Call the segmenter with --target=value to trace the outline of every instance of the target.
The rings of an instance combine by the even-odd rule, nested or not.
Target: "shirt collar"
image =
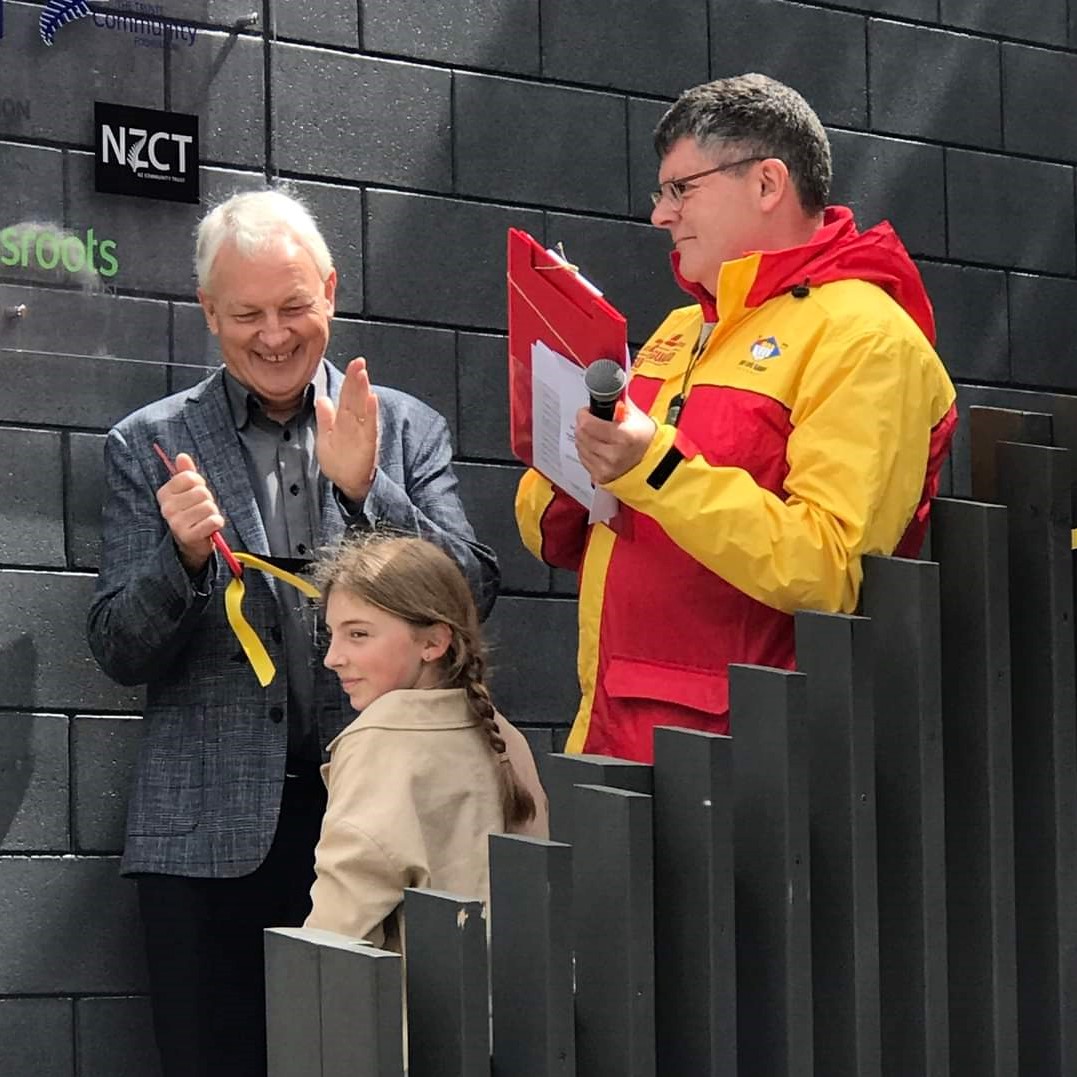
[[[224,373],[224,382],[226,394],[236,429],[241,432],[249,423],[252,409],[262,410],[262,404],[255,395],[225,368]],[[298,416],[305,416],[313,412],[313,401],[318,397],[328,395],[328,378],[324,358],[318,365],[310,382],[306,388]]]

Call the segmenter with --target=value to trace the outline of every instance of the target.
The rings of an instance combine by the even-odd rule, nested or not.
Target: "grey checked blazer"
[[[168,477],[151,447],[155,439],[173,459],[181,450],[190,453],[209,484],[226,519],[224,536],[232,547],[263,556],[270,551],[226,397],[221,369],[198,385],[138,410],[110,431],[105,446],[107,497],[104,509],[101,569],[87,623],[89,645],[104,672],[124,685],[147,685],[144,729],[129,806],[122,871],[225,878],[249,873],[262,862],[274,834],[283,784],[287,741],[287,671],[277,603],[279,583],[258,571],[246,570],[244,612],[275,663],[277,675],[266,689],[260,687],[225,619],[223,596],[229,570],[217,556],[207,595],[195,593],[158,508],[155,493]],[[434,540],[463,566],[484,615],[492,606],[499,580],[494,552],[476,541],[457,494],[446,420],[421,402],[396,390],[378,388],[381,439],[376,479],[358,518],[345,521],[326,479],[320,479],[321,545],[336,543],[348,529],[384,524]],[[314,709],[324,747],[354,716],[334,676],[316,656]],[[327,363],[329,394],[338,397],[343,375]]]

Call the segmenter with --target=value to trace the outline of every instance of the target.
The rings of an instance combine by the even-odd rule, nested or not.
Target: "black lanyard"
[[[698,339],[693,349],[683,377],[680,391],[674,395],[669,404],[665,418],[665,424],[677,427],[689,391],[688,382],[696,364],[706,346],[712,331],[716,323],[703,322]]]

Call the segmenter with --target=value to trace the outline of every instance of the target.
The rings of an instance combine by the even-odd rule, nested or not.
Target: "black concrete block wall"
[[[161,10],[196,27],[196,39],[167,53],[85,18],[63,28],[51,49],[36,34],[42,3],[6,0],[0,54],[0,228],[25,221],[117,243],[119,270],[111,279],[0,265],[0,945],[0,1073],[154,1074],[132,886],[117,877],[126,787],[139,737],[140,693],[109,684],[89,659],[81,628],[97,561],[103,432],[139,404],[193,384],[218,358],[193,299],[191,231],[204,207],[99,195],[92,190],[92,102],[100,100],[199,113],[204,203],[278,177],[291,181],[319,215],[341,274],[332,359],[366,354],[377,378],[424,398],[447,417],[456,443],[462,492],[479,533],[500,551],[506,587],[489,624],[497,699],[538,744],[560,744],[575,703],[574,579],[534,562],[518,543],[510,511],[519,468],[509,449],[505,408],[504,230],[517,225],[566,250],[628,315],[632,342],[640,343],[681,295],[669,280],[666,240],[648,225],[655,164],[649,133],[678,90],[708,78],[756,68],[793,83],[815,104],[833,139],[836,200],[852,204],[863,227],[889,217],[918,261],[936,306],[940,350],[960,387],[960,402],[1050,407],[1052,394],[1077,391],[1075,213],[1077,33],[1067,0],[991,5],[972,0],[635,0],[306,0],[174,0]],[[968,458],[962,436],[952,472],[954,493],[968,492]],[[25,303],[25,319],[3,317]],[[254,9],[259,22],[235,28]]]

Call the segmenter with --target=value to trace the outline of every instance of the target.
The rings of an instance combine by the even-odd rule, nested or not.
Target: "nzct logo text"
[[[98,102],[95,106],[95,191],[102,192],[193,203],[199,203],[198,116],[117,105]]]

